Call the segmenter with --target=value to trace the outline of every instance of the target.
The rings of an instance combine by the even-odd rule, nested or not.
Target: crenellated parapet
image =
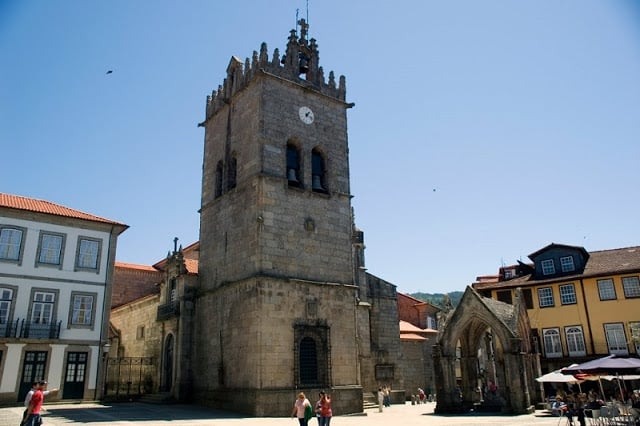
[[[340,76],[337,83],[333,71],[329,72],[328,81],[325,81],[324,69],[319,65],[319,51],[315,38],[307,39],[308,25],[303,18],[299,21],[300,29],[300,38],[295,30],[291,30],[284,55],[280,56],[280,51],[276,47],[270,60],[266,43],[262,43],[259,52],[254,51],[251,58],[246,58],[244,62],[236,56],[232,57],[227,68],[227,75],[222,84],[207,97],[206,106],[206,115],[207,119],[216,113],[223,105],[227,104],[232,96],[245,87],[259,74],[264,73],[273,75],[293,82],[317,91],[327,96],[333,97],[344,102],[346,98],[346,80],[344,76]]]

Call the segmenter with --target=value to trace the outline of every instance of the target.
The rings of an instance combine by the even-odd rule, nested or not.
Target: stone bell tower
[[[308,39],[308,25],[301,19],[298,31],[292,30],[283,56],[277,48],[269,59],[266,43],[246,61],[231,57],[223,84],[207,98],[205,128],[200,234],[199,288],[197,292],[194,337],[194,388],[197,401],[259,416],[288,416],[297,391],[303,391],[313,398],[321,388],[334,394],[334,408],[338,413],[362,412],[362,391],[359,361],[359,335],[366,326],[358,310],[360,274],[356,274],[349,172],[346,110],[354,105],[345,102],[345,78],[336,79],[331,71],[326,80],[315,39]]]

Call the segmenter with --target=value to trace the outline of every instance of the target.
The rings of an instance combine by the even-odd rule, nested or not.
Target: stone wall
[[[355,389],[359,393],[355,329],[355,287],[349,286],[259,278],[253,279],[228,284],[214,292],[203,294],[196,300],[196,310],[194,388],[196,396],[202,403],[214,403],[229,409],[269,416],[280,416],[289,410],[299,387],[295,382],[295,324],[323,324],[329,328],[330,374],[330,387]],[[346,412],[362,412],[362,399],[356,404],[341,407]],[[231,396],[243,394],[240,402]],[[263,401],[265,395],[273,396]]]
[[[277,276],[345,284],[353,282],[351,235],[352,220],[350,198],[345,104],[330,98],[316,96],[295,84],[265,75],[254,79],[246,89],[236,94],[227,107],[222,108],[206,122],[204,170],[200,238],[200,274],[204,277],[203,288],[209,289],[228,281],[238,281],[258,273]],[[215,198],[216,166],[219,162],[228,163],[232,157],[237,159],[237,185],[219,197]],[[311,191],[311,155],[313,148],[321,151],[327,162],[327,194]],[[289,187],[286,172],[286,148],[288,142],[296,144],[301,154],[302,188]],[[298,117],[298,107],[306,105],[316,111],[316,120],[310,125],[304,124]]]
[[[362,372],[362,384],[366,392],[377,390],[379,386],[387,385],[396,390],[404,389],[404,381],[403,372],[398,363],[402,356],[399,338],[400,334],[398,316],[396,286],[370,274],[367,274],[367,290],[366,299],[371,304],[370,315],[370,357],[363,359]]]
[[[112,310],[110,320],[111,324],[119,333],[119,348],[112,347],[110,350],[110,357],[153,357],[159,360],[160,358],[162,338],[162,331],[161,323],[156,322],[157,309],[159,302],[159,295],[153,295],[139,300]]]

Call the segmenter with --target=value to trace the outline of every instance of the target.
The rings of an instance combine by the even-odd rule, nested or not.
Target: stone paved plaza
[[[298,425],[297,420],[289,417],[263,418],[249,418],[237,414],[191,405],[157,405],[137,403],[121,403],[111,405],[89,404],[47,405],[44,418],[44,426],[95,425],[110,426],[153,425],[189,426],[202,425],[260,426]],[[331,426],[388,426],[445,425],[449,426],[464,425],[493,425],[554,426],[567,424],[564,418],[560,423],[558,417],[551,417],[548,413],[541,411],[528,415],[506,416],[473,415],[451,416],[433,415],[435,402],[422,405],[394,405],[381,413],[376,409],[367,409],[363,415],[347,416],[335,416],[331,422]],[[21,407],[0,408],[0,426],[19,425],[22,411]],[[316,426],[317,422],[312,419],[309,426]]]

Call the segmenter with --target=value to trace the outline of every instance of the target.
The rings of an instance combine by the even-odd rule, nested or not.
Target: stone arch
[[[530,326],[523,299],[518,289],[513,305],[480,296],[476,291],[468,287],[456,309],[449,313],[441,326],[437,343],[434,347],[434,369],[437,393],[436,413],[464,412],[471,410],[498,411],[508,413],[524,413],[529,411],[536,389],[534,380],[538,355],[533,353],[530,341]]]

